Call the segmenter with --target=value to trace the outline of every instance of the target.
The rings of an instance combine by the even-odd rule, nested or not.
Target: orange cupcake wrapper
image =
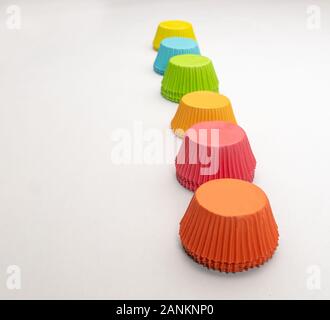
[[[268,200],[265,194],[260,190],[260,196],[264,202],[262,207],[251,213],[234,216],[225,216],[211,212],[200,204],[196,195],[202,189],[198,189],[191,201],[184,216],[181,221],[179,233],[181,240],[183,246],[188,253],[200,261],[211,261],[229,264],[242,264],[246,263],[257,262],[262,259],[272,256],[278,245],[278,229]],[[228,179],[214,180],[210,183],[222,183],[243,184],[255,186],[244,181]],[[199,187],[207,191],[210,181]],[[242,200],[238,198],[238,205],[241,205]],[[227,201],[231,203],[231,198]]]
[[[235,124],[237,123],[231,103],[229,99],[219,93],[206,91],[197,91],[189,93],[182,97],[178,106],[176,113],[171,122],[171,127],[175,134],[182,138],[184,134],[184,132],[197,123],[205,121],[227,121]]]

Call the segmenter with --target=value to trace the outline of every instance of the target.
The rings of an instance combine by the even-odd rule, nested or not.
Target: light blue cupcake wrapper
[[[200,51],[197,42],[192,39],[184,38],[180,38],[175,37],[171,38],[167,38],[162,41],[159,48],[158,53],[153,66],[154,71],[159,74],[163,75],[167,67],[169,61],[173,56],[187,54],[196,54],[200,55]]]

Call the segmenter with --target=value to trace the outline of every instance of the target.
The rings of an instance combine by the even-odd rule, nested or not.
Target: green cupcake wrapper
[[[219,88],[219,83],[212,62],[209,58],[197,55],[179,55],[171,58],[168,66],[166,70],[162,81],[161,92],[162,96],[170,101],[179,102],[182,96],[190,92],[204,90],[218,92]]]

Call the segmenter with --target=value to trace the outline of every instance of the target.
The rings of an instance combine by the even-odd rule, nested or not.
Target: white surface
[[[7,30],[6,25],[6,9],[13,2],[1,0],[0,11],[0,235],[0,297],[5,298],[94,298],[119,299],[148,298],[221,299],[330,298],[330,254],[329,143],[330,3],[326,1],[159,1],[98,1],[94,0],[58,1],[14,1],[21,8],[22,25],[20,30]],[[203,54],[212,59],[220,80],[220,91],[230,97],[239,123],[246,130],[258,162],[255,181],[269,196],[280,231],[280,246],[274,258],[261,268],[236,275],[220,274],[201,267],[186,256],[179,245],[178,224],[192,196],[176,182],[173,165],[114,165],[111,160],[112,134],[116,128],[133,129],[134,121],[141,121],[146,131],[150,128],[167,129],[177,105],[165,100],[159,94],[161,77],[151,71],[156,53],[150,47],[158,22],[175,18],[192,21]],[[22,290],[13,291],[6,289],[6,267],[17,264],[22,271]],[[306,26],[306,7],[312,4],[321,6],[321,30],[308,30]],[[321,290],[308,289],[308,267],[315,264],[321,269]]]

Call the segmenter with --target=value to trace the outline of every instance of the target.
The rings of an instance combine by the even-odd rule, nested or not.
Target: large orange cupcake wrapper
[[[182,182],[190,184],[196,187],[210,180],[222,178],[232,178],[239,179],[251,182],[253,181],[256,164],[256,161],[251,149],[249,142],[246,136],[244,138],[241,142],[233,145],[222,147],[209,147],[200,149],[200,146],[195,144],[188,139],[190,138],[186,136],[180,149],[177,157],[175,161],[176,173],[180,183]],[[209,162],[214,163],[216,168],[218,165],[218,170],[214,173],[210,175],[202,174],[203,168],[207,168],[209,166]],[[213,155],[213,158],[209,159],[210,155]]]
[[[239,264],[252,262],[272,255],[276,248],[278,243],[278,235],[277,226],[273,217],[268,201],[266,207],[252,215],[232,217],[224,217],[211,213],[199,205],[195,196],[194,196],[180,224],[180,235],[183,246],[189,252],[200,259],[206,259],[218,262],[231,264],[232,263]]]
[[[230,122],[236,124],[237,122],[231,105],[229,102],[228,106],[221,108],[213,108],[211,109],[190,107],[184,103],[184,99],[181,99],[179,106],[175,115],[171,122],[171,128],[179,137],[183,137],[184,133],[185,132],[196,123],[206,121],[213,121],[217,120]]]

